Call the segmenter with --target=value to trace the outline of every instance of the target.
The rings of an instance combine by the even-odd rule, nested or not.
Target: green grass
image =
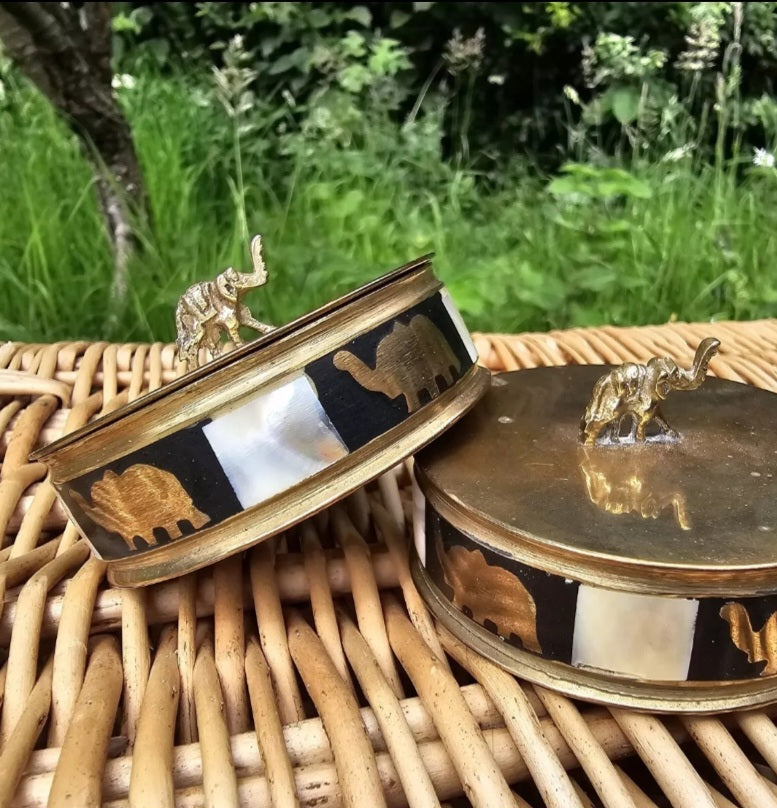
[[[286,154],[278,155],[276,134],[260,125],[241,137],[238,168],[231,124],[219,106],[174,80],[144,80],[125,97],[152,203],[154,233],[143,233],[144,250],[132,267],[130,294],[125,309],[113,317],[110,308],[111,256],[93,198],[90,173],[72,136],[35,90],[9,82],[0,117],[0,338],[30,341],[67,339],[172,340],[174,302],[191,281],[207,278],[229,264],[247,270],[249,261],[242,221],[265,237],[270,284],[247,298],[259,319],[282,323],[424,252],[435,251],[435,264],[473,329],[511,331],[607,323],[638,324],[678,319],[753,318],[775,314],[777,303],[777,173],[772,169],[718,169],[657,161],[619,170],[574,165],[552,183],[530,172],[521,157],[503,168],[500,182],[478,177],[441,159],[438,128],[430,117],[406,131],[369,115],[353,128],[346,146],[324,137],[288,139]]]

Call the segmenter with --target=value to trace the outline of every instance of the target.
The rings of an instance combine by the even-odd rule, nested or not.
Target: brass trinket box
[[[183,297],[177,311],[180,356],[192,369],[183,376],[36,452],[33,456],[50,466],[50,479],[68,513],[97,556],[108,562],[108,577],[116,586],[149,584],[201,568],[274,535],[340,499],[415,452],[468,410],[488,387],[488,372],[478,366],[476,350],[451,298],[434,274],[429,257],[421,258],[289,324],[273,329],[255,320],[241,302],[242,291],[267,281],[259,237],[252,242],[253,273],[226,270],[214,280],[193,285]],[[241,325],[265,333],[227,353],[221,353],[220,332],[239,342]],[[197,367],[207,349],[216,357]]]
[[[433,613],[453,634],[485,656],[525,678],[576,697],[642,709],[707,712],[753,706],[777,699],[777,396],[749,386],[704,376],[718,340],[710,339],[700,344],[693,367],[685,372],[670,358],[656,358],[644,365],[539,368],[493,376],[490,390],[470,413],[416,457],[414,577]]]

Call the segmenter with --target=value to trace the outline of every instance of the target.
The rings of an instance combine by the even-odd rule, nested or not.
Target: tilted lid
[[[190,572],[261,542],[338,501],[418,450],[469,409],[489,385],[488,372],[477,364],[477,351],[452,299],[436,277],[428,258],[421,258],[275,331],[255,320],[239,297],[242,292],[267,281],[259,236],[252,241],[253,273],[239,273],[228,267],[212,281],[195,283],[184,293],[176,310],[179,356],[190,372],[33,454],[50,468],[49,478],[70,518],[108,567],[108,578],[115,585],[144,585]],[[241,326],[263,334],[223,355],[222,332],[239,343]],[[201,358],[210,354],[218,357],[200,367]]]
[[[416,457],[418,482],[431,504],[459,529],[540,569],[611,588],[680,595],[747,595],[777,590],[777,396],[746,385],[710,378],[697,391],[672,393],[660,406],[667,423],[679,432],[677,439],[649,438],[646,442],[627,445],[617,437],[586,446],[580,435],[593,437],[592,420],[580,422],[595,383],[609,368],[598,366],[571,366],[520,371],[494,376],[489,392],[465,418]]]

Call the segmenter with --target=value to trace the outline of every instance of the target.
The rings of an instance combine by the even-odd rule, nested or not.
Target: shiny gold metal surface
[[[411,571],[415,583],[436,619],[452,634],[481,655],[514,674],[572,697],[609,705],[615,704],[632,709],[674,713],[715,713],[755,707],[777,700],[777,679],[662,683],[633,679],[572,666],[547,659],[496,639],[493,633],[462,614],[436,587],[416,556],[411,562]]]
[[[777,396],[748,386],[712,378],[693,395],[670,397],[664,404],[666,418],[683,437],[677,442],[626,446],[586,446],[578,443],[579,415],[603,369],[599,366],[570,366],[522,371],[494,377],[489,392],[472,412],[417,457],[415,468],[420,487],[433,508],[456,527],[507,557],[545,572],[612,589],[659,595],[717,597],[753,596],[777,590]]]
[[[175,316],[179,359],[190,368],[198,367],[200,351],[204,349],[213,356],[217,356],[222,352],[221,334],[225,332],[235,345],[240,345],[243,341],[239,332],[240,327],[252,328],[259,333],[268,333],[273,327],[257,321],[240,299],[247,290],[266,284],[268,275],[263,257],[262,237],[257,234],[251,241],[250,249],[253,266],[252,273],[241,273],[230,267],[219,274],[214,280],[195,283],[184,292],[179,301]]]
[[[114,562],[108,568],[107,575],[112,584],[119,586],[132,586],[152,584],[201,568],[257,543],[288,528],[305,516],[310,516],[327,507],[374,479],[429,442],[448,425],[456,421],[478,401],[488,383],[488,371],[474,364],[457,386],[447,390],[425,407],[423,411],[411,414],[398,430],[374,440],[367,446],[352,453],[324,472],[289,489],[270,501],[229,519],[202,533],[186,539],[185,554],[177,544],[169,544],[149,554]]]
[[[745,652],[749,662],[767,662],[766,666],[760,671],[760,676],[771,676],[777,674],[777,612],[772,613],[758,631],[752,627],[750,618],[744,607],[739,603],[727,603],[722,608],[720,612],[721,617],[729,623],[732,641],[741,651]]]
[[[487,564],[481,549],[469,550],[460,546],[454,546],[447,551],[438,543],[437,551],[442,565],[445,581],[453,590],[452,604],[459,609],[467,608],[475,621],[482,624],[488,621],[492,622],[501,636],[517,635],[526,649],[541,654],[542,650],[538,641],[536,624],[537,618],[536,605],[531,595],[518,577],[502,567]]]
[[[580,425],[580,440],[587,446],[598,444],[629,444],[646,441],[646,429],[651,422],[658,429],[650,440],[676,440],[678,436],[662,416],[659,405],[672,390],[696,390],[704,382],[709,362],[719,348],[719,340],[707,337],[698,346],[692,366],[688,371],[681,370],[674,360],[668,357],[654,357],[645,364],[628,362],[616,367],[597,380]],[[631,428],[625,437],[620,434],[625,420]]]
[[[92,520],[103,527],[120,535],[130,549],[136,549],[135,537],[139,536],[146,544],[157,545],[154,530],[158,528],[166,531],[171,540],[178,539],[182,534],[177,522],[187,520],[196,530],[210,522],[210,517],[195,508],[190,497],[173,474],[150,465],[135,464],[119,475],[109,469],[100,480],[91,486],[91,502],[86,501],[77,491],[72,493],[73,498]],[[116,503],[122,504],[117,509]]]
[[[613,514],[635,513],[644,518],[656,519],[669,509],[674,516],[676,524],[684,531],[692,528],[683,481],[677,479],[665,468],[665,457],[658,455],[652,458],[645,453],[622,452],[583,452],[579,466],[590,501],[603,511]]]

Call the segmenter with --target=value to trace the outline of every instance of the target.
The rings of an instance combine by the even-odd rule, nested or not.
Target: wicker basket
[[[772,709],[714,717],[665,718],[578,703],[515,679],[474,654],[433,625],[409,577],[407,554],[407,469],[399,468],[291,533],[192,576],[140,590],[111,590],[104,581],[104,569],[66,521],[40,466],[27,460],[30,451],[176,376],[173,345],[70,344],[0,345],[0,536],[6,536],[0,556],[0,806],[327,806],[435,806],[448,799],[458,806],[652,806],[777,808],[777,734]],[[604,328],[512,336],[476,335],[482,362],[494,370],[574,363],[641,361],[656,353],[689,354],[711,326],[671,324],[635,329]],[[714,324],[723,345],[710,370],[719,376],[777,390],[777,321]]]

